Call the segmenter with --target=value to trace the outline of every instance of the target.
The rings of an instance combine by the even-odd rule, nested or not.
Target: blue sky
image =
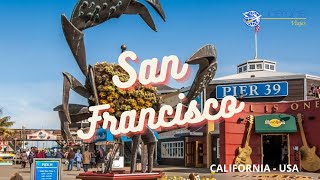
[[[167,17],[167,22],[163,22],[151,7],[142,0],[140,1],[147,5],[152,15],[158,30],[155,34],[143,21],[139,16],[124,15],[118,19],[113,19],[103,24],[85,31],[85,43],[87,51],[87,63],[91,64],[100,61],[116,62],[120,52],[120,45],[124,43],[139,56],[140,60],[156,57],[160,59],[164,56],[175,54],[183,62],[204,44],[213,44],[217,47],[218,59],[218,68],[217,77],[236,73],[236,65],[254,57],[254,30],[246,26],[242,20],[242,13],[249,10],[255,10],[259,12],[265,17],[307,17],[306,26],[300,27],[292,26],[290,21],[280,21],[262,20],[259,35],[259,58],[278,61],[278,71],[305,73],[316,75],[320,75],[319,61],[320,53],[319,49],[320,35],[320,17],[316,9],[320,3],[315,0],[304,1],[300,0],[245,0],[241,1],[235,0],[230,1],[218,0],[162,0],[161,3]],[[58,115],[51,109],[61,103],[62,79],[62,72],[67,71],[84,83],[84,78],[69,49],[63,35],[60,22],[60,15],[64,13],[69,17],[77,0],[60,1],[56,0],[12,0],[1,2],[0,9],[2,16],[0,32],[0,60],[1,64],[0,79],[0,107],[3,107],[5,114],[12,116],[12,120],[16,121],[15,128],[25,125],[29,128],[59,128]],[[178,88],[190,85],[197,68],[192,66],[192,76],[185,84],[179,84],[171,81],[170,85]],[[87,102],[73,92],[70,102],[77,103]]]

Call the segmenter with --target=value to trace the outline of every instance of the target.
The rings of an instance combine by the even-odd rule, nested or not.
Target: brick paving
[[[297,173],[287,173],[272,172],[268,173],[219,173],[214,175],[214,178],[218,180],[250,180],[250,179],[255,180],[289,180],[293,179],[300,180],[320,180],[320,174],[314,173],[307,173],[303,172]],[[211,175],[209,169],[203,168],[197,168],[175,167],[161,166],[157,166],[154,170],[160,170],[164,172],[168,178],[175,176],[179,179],[178,177],[182,177],[187,178],[189,174],[193,172],[198,174],[203,177],[209,178]],[[28,165],[25,169],[21,169],[19,165],[14,165],[12,166],[0,166],[0,180],[8,180],[14,173],[18,172],[26,180],[30,180],[30,170]],[[66,167],[63,165],[63,176],[62,180],[75,180],[77,175],[81,172],[84,170],[78,171],[75,170],[71,171],[66,171]],[[95,169],[89,169],[89,171],[97,170]],[[129,170],[129,168],[127,167],[124,169]]]

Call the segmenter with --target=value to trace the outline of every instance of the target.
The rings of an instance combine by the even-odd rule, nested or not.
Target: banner
[[[53,134],[53,131],[48,131],[48,132],[44,130],[40,130],[40,131],[35,132],[27,135],[27,139],[30,140],[57,140],[57,136]]]

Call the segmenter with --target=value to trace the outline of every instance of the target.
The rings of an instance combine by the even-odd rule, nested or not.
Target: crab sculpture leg
[[[88,106],[76,104],[69,104],[69,105],[68,109],[70,114],[70,118],[72,122],[78,122],[86,119],[92,116],[88,109]],[[64,113],[62,105],[60,105],[56,107],[55,106],[54,111],[58,111],[59,116],[61,123],[61,130],[63,139],[68,143],[69,140],[73,141],[74,140],[71,133],[70,132],[69,123],[66,114]]]

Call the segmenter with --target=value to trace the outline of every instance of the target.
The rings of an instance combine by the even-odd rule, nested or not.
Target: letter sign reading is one
[[[240,84],[220,85],[216,86],[216,97],[217,99],[221,99],[224,97],[229,96],[240,97],[241,95],[246,98],[268,97],[285,96],[289,95],[288,94],[288,83],[286,82],[267,82],[265,83],[260,83],[244,84]]]

